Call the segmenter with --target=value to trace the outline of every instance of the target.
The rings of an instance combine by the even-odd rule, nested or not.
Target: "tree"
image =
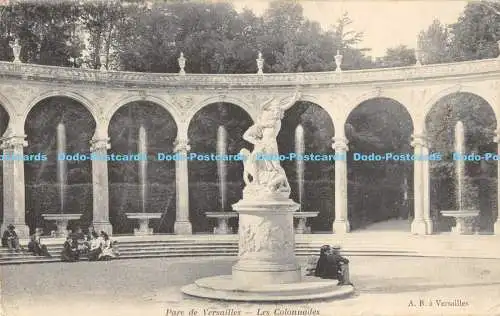
[[[422,54],[422,63],[427,64],[443,63],[452,61],[450,53],[450,35],[446,26],[442,24],[439,20],[435,19],[431,25],[425,31],[421,31],[419,35],[419,48]]]
[[[411,49],[404,45],[401,45],[396,47],[387,49],[384,57],[377,61],[379,67],[398,67],[411,66],[416,64],[415,49]]]
[[[96,2],[84,2],[82,10],[82,28],[88,35],[88,44],[87,48],[89,55],[85,63],[94,69],[99,69],[102,63],[108,69],[110,62],[110,55],[115,37],[117,32],[117,28],[124,16],[124,9],[121,1],[113,0]]]
[[[498,13],[500,10],[500,3],[491,1],[484,1],[480,2],[471,2],[466,5],[464,12],[455,24],[451,24],[451,29],[452,39],[450,48],[450,52],[453,60],[458,61],[492,58],[497,57],[499,53],[497,42],[500,38],[500,16]]]
[[[0,24],[0,40],[2,59],[8,59],[10,49],[8,46],[9,42],[18,39],[21,46],[22,46],[20,59],[28,63],[36,63],[48,65],[69,66],[71,57],[75,58],[79,56],[82,49],[82,45],[75,30],[80,12],[77,4],[69,2],[60,2],[55,4],[39,2],[29,2],[17,1],[1,8],[2,18]]]

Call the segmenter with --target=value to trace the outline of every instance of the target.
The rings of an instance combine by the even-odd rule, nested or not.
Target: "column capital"
[[[24,139],[28,136],[26,135],[18,134],[18,135],[10,133],[6,133],[7,136],[2,137],[0,138],[1,146],[0,144],[0,149],[21,149],[24,147],[28,146],[28,142]]]
[[[337,152],[342,152],[347,151],[349,150],[348,145],[348,139],[344,137],[333,137],[332,140],[332,148]]]
[[[91,142],[90,140],[91,148],[90,146],[90,151],[93,152],[101,150],[107,150],[111,148],[109,141],[111,139],[108,137],[104,138],[92,138]]]
[[[174,143],[174,152],[186,152],[190,151],[191,148],[187,139],[177,139]]]
[[[497,143],[500,143],[500,129],[498,129],[497,131],[496,129],[495,135],[493,141]]]
[[[429,145],[429,141],[427,136],[423,133],[419,134],[412,134],[412,139],[410,145],[413,147],[420,146],[424,147],[428,147]]]

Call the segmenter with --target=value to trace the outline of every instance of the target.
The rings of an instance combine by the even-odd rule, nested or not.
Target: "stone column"
[[[344,137],[334,137],[332,147],[335,151],[336,158],[335,165],[335,220],[333,224],[333,232],[336,234],[342,234],[350,232],[350,225],[348,219],[348,209],[347,184],[348,186],[347,177],[347,162],[348,140]]]
[[[4,134],[6,135],[1,139],[1,147],[3,150],[4,157],[13,157],[13,159],[3,159],[3,210],[4,214],[1,228],[1,232],[5,231],[10,224],[14,225],[19,238],[29,238],[29,228],[26,224],[25,219],[25,187],[24,164],[23,157],[24,153],[23,148],[29,144],[25,140],[26,135],[22,134],[15,134],[8,131]]]
[[[500,160],[498,160],[497,163],[497,216],[496,220],[494,224],[494,232],[496,235],[500,235]],[[497,154],[500,155],[500,129],[499,129],[495,138],[494,141],[497,142]]]
[[[95,137],[91,141],[91,146],[90,150],[92,154],[96,156],[92,161],[92,173],[93,195],[93,225],[96,232],[103,231],[109,234],[112,234],[112,226],[109,220],[109,199],[108,176],[108,168],[107,161],[104,157],[107,155],[107,151],[110,147],[109,141],[109,137]]]
[[[175,161],[176,167],[176,220],[174,226],[174,234],[192,234],[192,226],[189,220],[189,193],[188,170],[188,166],[187,155],[190,149],[187,139],[177,139],[173,146],[175,146],[174,151],[180,156],[184,158]]]
[[[426,158],[422,161],[423,183],[423,187],[424,191],[422,196],[423,198],[423,214],[424,220],[426,227],[426,234],[433,234],[433,219],[430,212],[430,178],[429,153],[430,155],[429,148],[429,142],[427,145],[422,148],[423,154]]]
[[[414,218],[411,227],[412,234],[426,235],[427,231],[427,227],[424,215],[425,211],[424,201],[425,199],[425,190],[428,189],[428,185],[425,185],[424,170],[425,165],[423,160],[421,158],[427,150],[424,149],[426,146],[425,136],[422,134],[413,134],[411,144],[414,148],[414,153],[415,157],[414,162]]]

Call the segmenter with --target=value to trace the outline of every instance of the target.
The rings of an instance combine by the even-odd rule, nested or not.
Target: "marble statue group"
[[[284,169],[280,165],[279,160],[258,158],[261,157],[275,157],[279,156],[277,137],[281,127],[281,120],[283,117],[284,110],[294,104],[300,97],[300,93],[296,92],[292,98],[282,104],[277,99],[273,98],[265,102],[261,105],[261,113],[258,122],[250,127],[243,135],[243,139],[254,145],[254,149],[251,153],[248,149],[244,148],[239,152],[246,158],[244,161],[244,180],[246,185],[245,192],[250,193],[280,193],[288,195],[291,191]]]

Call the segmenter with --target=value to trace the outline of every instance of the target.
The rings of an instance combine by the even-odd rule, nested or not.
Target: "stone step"
[[[218,256],[223,255],[236,256],[238,251],[237,247],[230,249],[179,249],[166,251],[163,249],[136,249],[125,251],[120,251],[120,258],[126,258],[150,256],[166,257],[185,256],[191,256],[195,257],[202,256]],[[410,255],[414,254],[410,252],[394,251],[378,251],[353,250],[349,251],[345,251],[343,255],[350,256],[394,256]],[[41,262],[51,258],[40,257],[21,254],[23,255],[14,255],[0,258],[0,262],[11,262],[18,261],[33,260],[37,262]],[[295,255],[302,256],[317,255],[317,251],[315,250],[297,250]],[[54,252],[52,258],[57,259],[61,258],[59,252]]]
[[[223,253],[219,252],[207,253],[208,252],[194,254],[189,252],[181,253],[168,253],[162,252],[158,253],[150,252],[148,253],[122,254],[114,260],[134,259],[157,258],[168,258],[191,257],[195,258],[198,257],[210,256],[215,257],[236,257],[236,252],[232,253]],[[60,262],[60,256],[53,256],[52,258],[38,257],[33,257],[5,259],[0,260],[0,265],[29,264],[41,263]],[[413,255],[406,253],[379,254],[379,252],[359,252],[357,253],[346,253],[345,255],[350,257],[365,256],[419,256],[415,254]],[[308,253],[297,253],[297,257],[306,257],[316,254]],[[82,257],[80,261],[87,261],[86,257]]]

